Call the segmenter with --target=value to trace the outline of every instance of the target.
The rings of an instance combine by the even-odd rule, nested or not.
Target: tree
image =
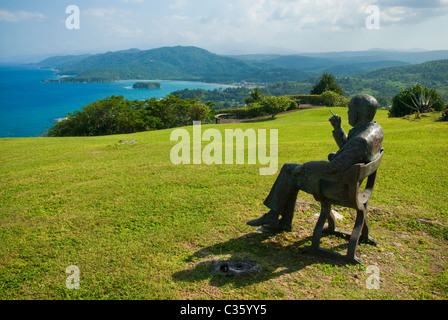
[[[326,73],[324,73],[321,78],[319,82],[313,87],[310,93],[311,94],[315,95],[319,95],[325,92],[326,91],[332,91],[341,95],[343,95],[343,91],[341,87],[337,84],[333,75]]]
[[[211,104],[203,104],[199,102],[198,102],[194,104],[190,111],[191,120],[194,121],[204,121],[208,116],[211,110],[210,105]]]
[[[272,118],[274,118],[276,114],[287,110],[291,105],[293,101],[285,97],[280,97],[268,96],[263,99],[260,103],[262,107],[264,112],[272,115]]]
[[[170,128],[189,125],[195,120],[205,120],[210,110],[210,105],[205,105],[201,103],[199,99],[188,99],[182,100],[179,96],[169,95],[161,99],[152,98],[143,101],[133,100],[135,101],[125,100],[123,96],[112,96],[89,104],[83,107],[81,111],[76,111],[72,114],[68,114],[63,121],[59,121],[53,127],[48,130],[47,136],[90,136],[105,135],[129,133]]]
[[[245,99],[245,103],[248,104],[259,102],[260,102],[263,100],[264,96],[260,88],[256,87],[251,92],[249,96]]]
[[[392,98],[392,106],[389,112],[389,117],[400,117],[414,113],[418,119],[420,113],[423,113],[433,111],[441,111],[444,109],[445,105],[443,98],[438,93],[435,89],[429,89],[421,84],[417,84],[412,87],[403,90]]]
[[[149,113],[152,116],[160,118],[161,122],[161,127],[157,129],[162,129],[171,128],[188,125],[192,123],[192,116],[191,112],[193,107],[196,103],[200,103],[200,99],[181,99],[179,95],[174,95],[170,94],[161,99],[152,98],[145,100],[146,104],[145,108]]]
[[[81,111],[76,111],[72,114],[68,114],[65,119],[56,123],[56,125],[49,129],[48,136],[89,136],[106,135],[122,133],[130,133],[155,129],[155,119],[151,118],[144,118],[144,110],[142,109],[141,102],[125,100],[123,96],[112,96],[89,104],[83,107]]]

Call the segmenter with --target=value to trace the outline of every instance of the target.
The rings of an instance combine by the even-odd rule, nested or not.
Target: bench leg
[[[322,203],[321,206],[321,211],[317,222],[313,232],[312,243],[312,248],[314,249],[318,249],[320,245],[320,241],[322,234],[323,229],[325,222],[330,214],[331,214],[331,205],[325,204],[327,203]],[[333,226],[334,228],[334,223]]]
[[[365,243],[371,244],[372,245],[376,245],[378,244],[377,240],[370,236],[369,229],[369,225],[368,220],[366,215],[365,219],[364,224],[359,241]]]
[[[304,247],[304,252],[310,252],[325,257],[357,264],[363,264],[362,260],[356,256],[356,249],[359,242],[365,242],[377,245],[377,241],[369,236],[369,227],[366,214],[366,210],[357,210],[357,214],[354,227],[352,232],[340,231],[337,230],[334,216],[331,212],[331,204],[321,203],[321,211],[317,222],[313,232],[312,241],[312,245],[308,247]],[[320,241],[323,233],[332,234],[339,236],[349,236],[349,240],[347,253],[343,254],[326,249],[320,247]],[[324,229],[325,221],[328,221],[328,227]]]
[[[347,258],[349,261],[356,262],[360,263],[360,259],[356,257],[356,248],[360,239],[362,231],[368,230],[366,228],[365,230],[366,215],[366,211],[364,210],[357,210],[357,216],[355,221],[355,225],[351,234],[348,246],[347,253]]]
[[[330,233],[335,233],[336,231],[336,221],[331,209],[331,206],[328,206],[327,214],[327,218],[328,226],[323,232]]]

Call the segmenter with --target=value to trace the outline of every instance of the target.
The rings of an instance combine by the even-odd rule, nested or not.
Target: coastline
[[[212,81],[210,82],[202,80],[192,79],[191,80],[185,79],[125,79],[113,80],[105,79],[87,80],[80,78],[75,80],[71,79],[73,76],[67,75],[62,75],[55,79],[45,79],[40,82],[45,83],[73,83],[77,84],[79,83],[83,84],[96,83],[106,83],[129,82],[174,82],[183,83],[181,82],[190,83],[195,83],[209,85],[230,87],[234,88],[241,87],[253,87],[257,86],[261,87],[261,85],[251,84],[224,83]],[[68,80],[61,80],[66,79]]]
[[[57,74],[61,70],[55,67],[34,66],[38,69],[45,69],[50,70],[54,73],[55,79],[45,79],[40,82],[45,83],[81,83],[85,84],[90,83],[105,83],[128,82],[176,82],[195,83],[209,85],[230,87],[234,88],[241,87],[249,87],[262,86],[257,84],[247,83],[237,83],[233,82],[229,83],[225,83],[213,81],[209,81],[196,79],[181,79],[183,78],[175,79],[139,79],[135,78],[129,79],[110,79],[92,76],[94,77],[89,79],[82,78],[78,78],[77,79],[78,75],[63,74]]]
[[[231,86],[227,84],[214,84],[196,81],[147,79],[136,79],[116,80],[105,83],[66,83],[62,85],[55,83],[42,83],[42,79],[50,79],[55,77],[57,71],[51,68],[32,65],[8,65],[0,69],[1,73],[0,90],[4,95],[0,109],[3,119],[0,128],[0,138],[14,138],[37,137],[48,128],[53,126],[55,120],[62,118],[68,114],[76,111],[88,104],[112,95],[122,95],[129,100],[142,100],[152,98],[162,98],[173,92],[184,89],[222,90]],[[161,82],[162,88],[154,90],[125,89],[126,86],[131,86],[136,81],[156,81]],[[25,86],[27,90],[23,90]]]

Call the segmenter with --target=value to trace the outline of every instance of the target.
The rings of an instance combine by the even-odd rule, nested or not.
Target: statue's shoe
[[[251,220],[247,222],[247,225],[252,226],[261,226],[268,225],[273,228],[278,228],[279,224],[279,222],[278,217],[272,216],[269,212],[257,219]]]

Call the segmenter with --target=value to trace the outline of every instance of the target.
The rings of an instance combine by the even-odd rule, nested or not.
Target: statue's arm
[[[307,171],[310,175],[337,175],[344,171],[354,164],[361,162],[365,159],[367,153],[368,145],[367,140],[359,138],[354,138],[344,145],[342,149],[332,157],[331,161],[313,161],[303,164],[303,170]]]
[[[343,148],[341,147],[344,146],[347,141],[347,135],[344,130],[341,126],[341,119],[342,118],[337,115],[333,115],[329,120],[330,124],[332,125],[334,129],[333,132],[333,136],[339,148]]]
[[[334,129],[333,132],[333,136],[339,148],[341,148],[346,144],[347,140],[347,135],[343,128],[341,127]]]

